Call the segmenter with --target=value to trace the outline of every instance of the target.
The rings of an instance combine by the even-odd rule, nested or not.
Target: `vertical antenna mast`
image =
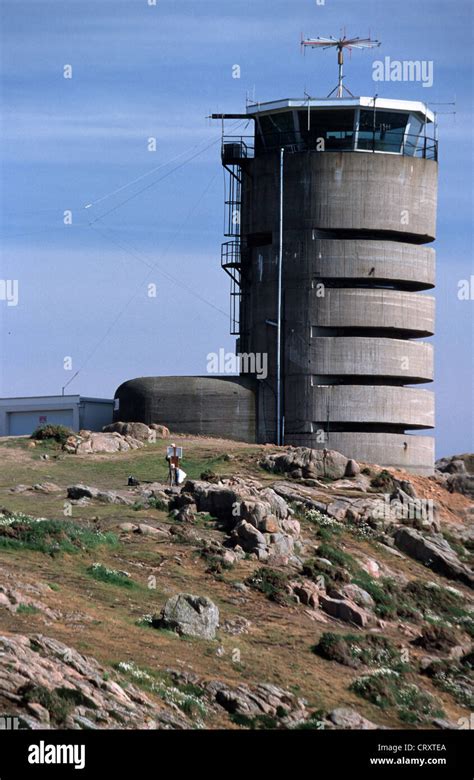
[[[328,97],[330,97],[336,92],[337,98],[343,98],[344,90],[352,97],[354,97],[350,90],[344,86],[343,82],[344,76],[343,70],[344,62],[344,49],[349,49],[350,53],[353,49],[366,49],[375,48],[381,45],[381,42],[367,38],[363,39],[358,37],[350,39],[345,36],[338,39],[332,37],[326,38],[321,36],[316,38],[302,39],[301,44],[304,51],[306,47],[321,48],[325,49],[332,48],[337,48],[339,78],[337,86],[329,93]]]

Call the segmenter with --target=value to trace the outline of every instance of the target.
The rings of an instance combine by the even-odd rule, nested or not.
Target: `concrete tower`
[[[432,473],[434,464],[434,438],[411,432],[434,427],[434,395],[417,385],[433,380],[433,347],[423,339],[434,333],[434,298],[424,292],[435,286],[435,251],[425,245],[435,239],[437,196],[437,152],[432,113],[423,103],[388,99],[342,97],[304,100],[292,99],[249,106],[245,117],[253,120],[254,134],[223,138],[222,161],[229,173],[227,239],[222,248],[222,265],[231,277],[232,331],[238,335],[237,352],[268,354],[268,377],[257,382],[257,440],[337,450],[358,460],[402,467],[417,473]],[[238,118],[245,115],[225,115],[220,118]]]

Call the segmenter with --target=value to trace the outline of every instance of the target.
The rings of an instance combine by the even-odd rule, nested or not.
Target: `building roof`
[[[246,115],[254,116],[283,111],[290,109],[327,108],[332,109],[366,107],[387,110],[409,112],[416,114],[429,123],[434,122],[434,112],[429,109],[426,104],[420,101],[412,101],[373,97],[346,97],[342,98],[288,98],[280,100],[254,104],[247,106]]]
[[[25,401],[31,404],[38,402],[48,402],[77,403],[87,402],[104,403],[113,403],[113,399],[108,399],[92,397],[87,397],[76,394],[70,395],[60,395],[38,396],[3,397],[0,400],[0,405],[8,405],[9,402],[21,401]]]

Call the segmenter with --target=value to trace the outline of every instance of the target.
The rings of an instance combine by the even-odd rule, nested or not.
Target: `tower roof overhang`
[[[290,98],[262,103],[257,103],[247,106],[246,113],[247,117],[253,117],[291,110],[325,109],[364,108],[412,113],[418,115],[423,122],[432,123],[435,119],[434,112],[430,110],[426,104],[420,101],[412,101],[373,97],[346,97],[342,98]]]

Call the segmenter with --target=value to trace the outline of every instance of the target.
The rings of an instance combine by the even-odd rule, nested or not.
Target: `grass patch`
[[[234,713],[230,715],[231,721],[237,725],[252,730],[274,730],[279,728],[278,720],[275,717],[265,714],[250,717],[240,713]]]
[[[36,607],[32,605],[22,604],[20,604],[17,609],[16,612],[18,614],[30,615],[37,614],[41,611]]]
[[[173,682],[171,676],[166,673],[155,673],[140,668],[132,662],[119,662],[113,665],[117,670],[129,680],[149,692],[156,694],[165,702],[176,706],[185,714],[193,718],[198,716],[203,717],[208,713],[205,704],[201,699],[204,695],[204,691],[192,684],[181,685]]]
[[[402,722],[410,724],[417,724],[424,723],[436,717],[444,717],[444,712],[438,708],[437,703],[432,695],[422,690],[414,684],[402,681],[399,674],[391,669],[380,668],[374,672],[358,678],[351,684],[350,689],[354,693],[384,710],[394,708]]]
[[[115,534],[98,531],[68,520],[51,520],[40,518],[34,518],[17,512],[7,517],[0,515],[0,547],[18,549],[28,549],[51,555],[63,553],[74,553],[93,550],[102,545],[115,546],[118,542]]]
[[[112,585],[116,585],[128,588],[136,588],[137,584],[133,581],[127,573],[118,570],[110,569],[99,563],[94,563],[87,569],[87,573],[94,579],[101,582]]]
[[[359,568],[353,556],[334,546],[326,542],[325,542],[318,547],[318,556],[329,560],[333,565],[345,568],[350,572],[354,573],[359,570]]]

